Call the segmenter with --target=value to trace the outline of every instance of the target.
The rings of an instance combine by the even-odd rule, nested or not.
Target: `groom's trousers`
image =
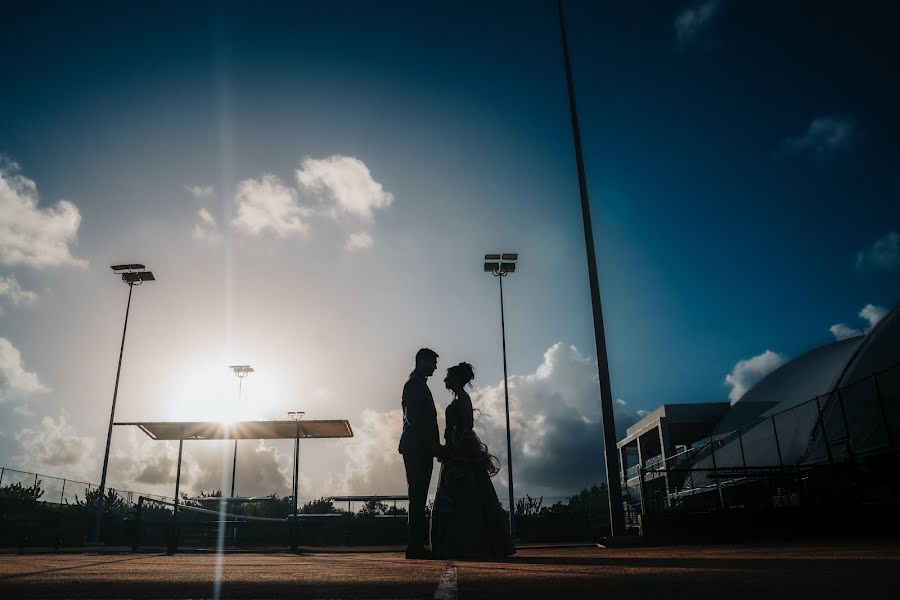
[[[424,548],[428,538],[426,516],[425,512],[427,495],[433,469],[433,455],[422,453],[405,453],[403,457],[408,485],[408,496],[409,500],[408,515],[408,548],[415,550]]]

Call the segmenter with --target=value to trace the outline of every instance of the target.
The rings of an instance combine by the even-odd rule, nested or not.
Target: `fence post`
[[[140,549],[142,522],[142,516],[144,500],[144,496],[139,496],[136,513],[135,528],[132,548],[132,552],[136,552]]]
[[[37,498],[38,475],[37,473],[36,473],[35,475],[33,487],[33,499],[36,500]]]
[[[713,476],[716,482],[717,494],[719,501],[720,509],[725,510],[726,508],[722,494],[717,465],[716,462],[714,440],[711,436],[710,439],[711,454],[713,465]]]
[[[819,400],[819,395],[815,399],[818,416],[819,420],[819,424],[822,432],[823,439],[825,442],[826,451],[828,460],[830,464],[833,464],[833,456],[830,448],[830,444],[827,433],[823,417],[822,412],[821,406]]]
[[[65,488],[67,480],[63,479],[62,489],[60,499],[60,511],[64,500]]]
[[[775,421],[775,416],[774,413],[771,417],[775,443],[778,456],[779,466],[783,466],[783,462],[778,435],[777,429]]]
[[[878,380],[878,373],[873,373],[872,377],[874,384],[877,398],[883,422],[887,435],[889,444],[892,450],[896,450],[896,444],[890,426],[888,422],[884,400],[880,392],[880,386]]]
[[[3,477],[5,473],[5,468],[0,468],[0,486],[2,486],[2,483]]]
[[[846,414],[844,404],[842,397],[841,388],[837,388],[836,392],[843,423],[845,428],[847,448],[849,456],[852,462],[854,456],[854,452],[849,424]]]

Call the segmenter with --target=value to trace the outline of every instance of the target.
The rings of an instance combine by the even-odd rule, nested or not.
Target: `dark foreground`
[[[595,547],[526,549],[507,562],[407,561],[399,553],[227,554],[221,560],[221,598],[630,598],[726,598],[751,598],[765,600],[776,598],[897,598],[900,588],[900,542],[795,545],[697,546],[609,549]],[[96,553],[0,555],[0,598],[213,598],[217,556],[209,554],[183,554],[171,557],[156,554]]]

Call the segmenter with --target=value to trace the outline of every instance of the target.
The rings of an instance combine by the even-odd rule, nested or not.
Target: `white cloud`
[[[283,184],[278,177],[272,174],[264,174],[258,179],[245,179],[238,184],[236,196],[237,214],[233,221],[234,226],[246,234],[257,235],[270,231],[282,238],[294,234],[306,234],[309,227],[307,220],[313,213],[310,209],[299,204],[295,190]]]
[[[859,311],[859,316],[864,319],[869,323],[869,327],[865,330],[867,331],[876,325],[883,317],[887,315],[888,311],[886,308],[872,304],[868,304]]]
[[[843,323],[838,323],[831,326],[829,330],[835,337],[837,341],[861,335],[863,332],[857,329],[850,327]]]
[[[702,33],[710,27],[719,10],[720,0],[707,0],[707,1],[696,4],[686,9],[677,16],[673,24],[677,41],[682,44],[693,42]]]
[[[856,268],[860,270],[872,269],[891,270],[900,265],[900,233],[892,231],[883,237],[879,239],[867,250],[861,251],[857,253]]]
[[[602,433],[597,369],[594,359],[582,355],[575,347],[559,342],[547,349],[542,362],[532,374],[509,377],[511,431],[517,496],[523,494],[563,495],[575,492],[604,478]],[[346,445],[347,471],[329,486],[345,493],[391,493],[406,486],[402,457],[396,451],[403,421],[400,409],[387,412],[364,411],[360,426],[354,426],[355,437]],[[507,485],[504,395],[502,381],[494,385],[474,388],[471,393],[476,412],[476,432],[501,462],[502,468],[495,481],[502,486]],[[638,415],[629,409],[623,400],[617,399],[614,404],[617,431],[621,433],[638,420]]]
[[[31,394],[50,391],[48,387],[41,382],[37,374],[26,370],[24,366],[20,351],[7,339],[0,336],[0,402],[4,401],[9,392],[17,392],[23,394]]]
[[[212,198],[215,193],[215,188],[211,186],[193,185],[189,185],[184,188],[190,192],[192,196],[196,199],[203,199]]]
[[[379,412],[367,409],[362,412],[360,424],[354,426],[354,438],[347,440],[344,449],[346,457],[346,467],[344,472],[336,476],[331,475],[325,485],[326,489],[336,489],[342,494],[393,494],[406,489],[406,481],[402,457],[397,450],[402,427],[403,414],[400,409],[384,412]]]
[[[348,251],[360,250],[370,248],[373,246],[374,241],[371,235],[366,232],[360,232],[349,235],[345,243],[345,249]]]
[[[194,225],[192,232],[192,237],[196,240],[206,243],[214,243],[220,241],[223,237],[219,230],[215,217],[205,208],[200,208],[197,214],[198,220]]]
[[[343,214],[354,216],[366,221],[373,221],[375,210],[388,208],[395,200],[392,194],[384,190],[383,185],[374,180],[368,168],[363,161],[355,157],[340,155],[333,155],[323,159],[305,159],[295,173],[299,188],[304,196],[317,200],[325,213],[335,218]]]
[[[836,340],[842,340],[851,337],[862,335],[869,332],[888,312],[886,308],[872,304],[868,304],[859,311],[858,316],[866,321],[869,325],[863,330],[853,328],[843,323],[838,323],[830,327],[831,333],[835,336]]]
[[[66,200],[60,200],[52,207],[42,209],[38,207],[39,199],[36,182],[20,174],[18,166],[14,163],[1,163],[0,168],[0,263],[12,266],[19,265],[41,268],[65,265],[86,266],[87,262],[72,256],[69,245],[75,242],[81,219],[80,213],[76,205]]]
[[[14,436],[20,445],[21,453],[16,459],[17,463],[24,468],[39,471],[52,471],[72,478],[89,476],[96,470],[89,462],[97,457],[94,453],[95,441],[92,437],[78,435],[66,418],[66,411],[61,411],[57,420],[47,415],[42,419],[39,427],[23,429]]]
[[[810,153],[822,157],[846,150],[852,146],[855,136],[855,128],[852,120],[843,117],[833,116],[822,116],[813,120],[804,133],[798,136],[787,138],[783,143],[782,150],[793,154]]]
[[[168,496],[174,496],[178,450],[176,442],[152,440],[134,428],[129,428],[124,437],[114,438],[109,467],[109,486]],[[240,496],[255,496],[276,493],[283,496],[290,494],[292,457],[281,454],[262,440],[241,440],[238,446],[236,494]],[[189,495],[197,495],[201,491],[223,490],[230,493],[233,443],[208,441],[185,446],[182,460],[181,491]]]
[[[751,358],[738,361],[730,373],[725,378],[725,383],[732,388],[728,397],[733,404],[760,379],[786,362],[786,358],[782,355],[767,349],[762,353]]]
[[[17,280],[14,276],[0,276],[0,298],[5,298],[14,306],[21,306],[35,301],[38,296],[35,292],[23,289]]]

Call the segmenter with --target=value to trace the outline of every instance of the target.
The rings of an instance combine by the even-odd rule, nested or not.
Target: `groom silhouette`
[[[427,348],[421,348],[415,356],[415,369],[404,386],[402,396],[403,418],[403,429],[398,450],[403,456],[408,488],[409,509],[408,518],[408,543],[406,559],[429,558],[430,554],[425,548],[427,533],[425,508],[427,495],[433,469],[433,458],[441,456],[443,449],[440,442],[436,411],[432,395],[425,380],[436,371],[438,354]]]

